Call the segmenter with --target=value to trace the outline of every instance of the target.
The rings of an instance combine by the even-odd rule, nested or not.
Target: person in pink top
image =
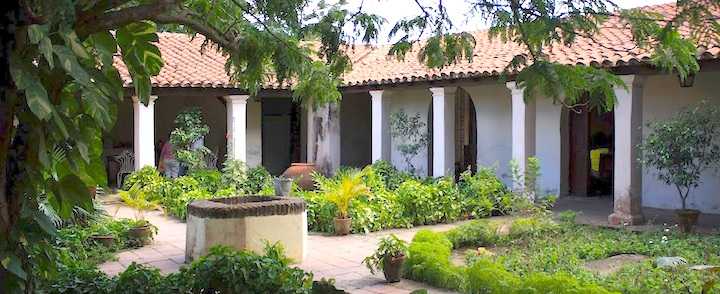
[[[179,163],[175,157],[174,150],[172,143],[168,140],[163,146],[160,154],[159,171],[164,173],[165,177],[170,178],[174,178],[178,177],[179,173]]]

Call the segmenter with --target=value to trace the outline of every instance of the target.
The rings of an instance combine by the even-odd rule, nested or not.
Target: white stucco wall
[[[479,166],[491,167],[496,166],[498,174],[506,184],[511,185],[511,179],[509,165],[512,156],[512,131],[511,98],[510,92],[504,84],[491,84],[462,86],[469,93],[476,108],[477,126],[477,161]]]
[[[262,142],[261,119],[262,112],[261,103],[258,99],[252,98],[247,101],[246,132],[247,130],[246,137],[247,143],[246,150],[247,154],[246,163],[249,167],[253,167],[261,165],[262,161]]]
[[[546,194],[553,194],[557,195],[560,193],[561,173],[561,138],[560,127],[562,106],[558,105],[553,105],[552,100],[545,98],[537,98],[536,103],[536,146],[535,144],[536,157],[540,160],[541,166],[539,184],[540,191]]]
[[[414,116],[417,113],[419,113],[422,121],[426,122],[426,126],[432,124],[428,119],[428,113],[431,103],[431,94],[427,87],[419,87],[407,89],[409,88],[394,90],[386,90],[383,99],[389,99],[389,109],[388,116],[396,112],[402,110],[410,116]],[[389,138],[391,143],[390,160],[394,166],[400,169],[405,170],[407,166],[402,155],[398,150],[398,141],[393,138]],[[413,164],[420,173],[419,175],[424,176],[428,176],[428,155],[427,148],[423,148],[417,156],[413,159]]]
[[[646,124],[652,121],[669,118],[678,111],[703,99],[715,104],[720,104],[720,72],[702,72],[696,77],[693,87],[685,88],[680,87],[676,77],[670,75],[650,76],[645,79],[643,98],[643,120]],[[679,208],[680,200],[675,188],[666,185],[662,182],[657,180],[653,170],[644,167],[643,176],[643,193],[642,201],[644,206],[659,208]],[[720,179],[717,172],[706,172],[702,178],[702,184],[689,195],[688,202],[689,206],[705,213],[720,213]],[[643,133],[644,137],[649,133],[649,129],[644,126]]]

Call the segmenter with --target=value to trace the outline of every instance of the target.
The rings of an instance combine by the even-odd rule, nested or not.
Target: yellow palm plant
[[[355,198],[361,195],[366,195],[370,193],[370,189],[363,183],[362,172],[355,172],[342,175],[338,183],[329,189],[324,191],[328,201],[337,206],[337,217],[343,219],[348,217],[348,213],[350,202]]]
[[[136,211],[135,216],[137,220],[144,220],[144,212],[147,211],[153,210],[158,208],[158,204],[156,202],[147,200],[145,193],[138,184],[134,184],[128,191],[120,191],[120,196],[121,200]]]

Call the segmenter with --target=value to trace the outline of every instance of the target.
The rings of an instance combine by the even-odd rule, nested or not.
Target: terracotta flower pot
[[[347,235],[350,233],[351,229],[351,218],[335,218],[334,221],[335,234],[338,235]]]
[[[385,256],[383,262],[383,271],[386,281],[392,283],[400,281],[401,277],[401,273],[404,262],[406,258],[403,254],[399,256]]]
[[[140,241],[143,245],[149,245],[152,241],[152,229],[149,224],[145,224],[147,225],[136,227],[130,228],[128,232],[129,237],[136,240]]]
[[[290,167],[283,172],[282,176],[293,179],[297,183],[298,187],[304,190],[313,190],[315,189],[313,180],[311,174],[316,171],[316,166],[312,163],[292,163]]]
[[[115,242],[115,238],[111,235],[94,235],[90,237],[92,241],[102,245],[103,247],[108,248],[112,247],[113,246]]]
[[[688,233],[692,232],[696,224],[697,224],[700,213],[700,211],[693,209],[677,209],[676,212],[680,229],[683,233]]]

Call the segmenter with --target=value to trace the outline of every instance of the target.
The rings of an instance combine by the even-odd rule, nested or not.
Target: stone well
[[[302,262],[305,256],[307,233],[307,220],[305,203],[301,198],[266,196],[242,196],[240,197],[221,198],[206,200],[196,200],[188,205],[186,244],[186,262],[191,261],[207,253],[209,248],[215,245],[225,245],[238,249],[247,249],[262,254],[266,240],[271,243],[280,242],[284,248],[287,256],[296,262]]]

